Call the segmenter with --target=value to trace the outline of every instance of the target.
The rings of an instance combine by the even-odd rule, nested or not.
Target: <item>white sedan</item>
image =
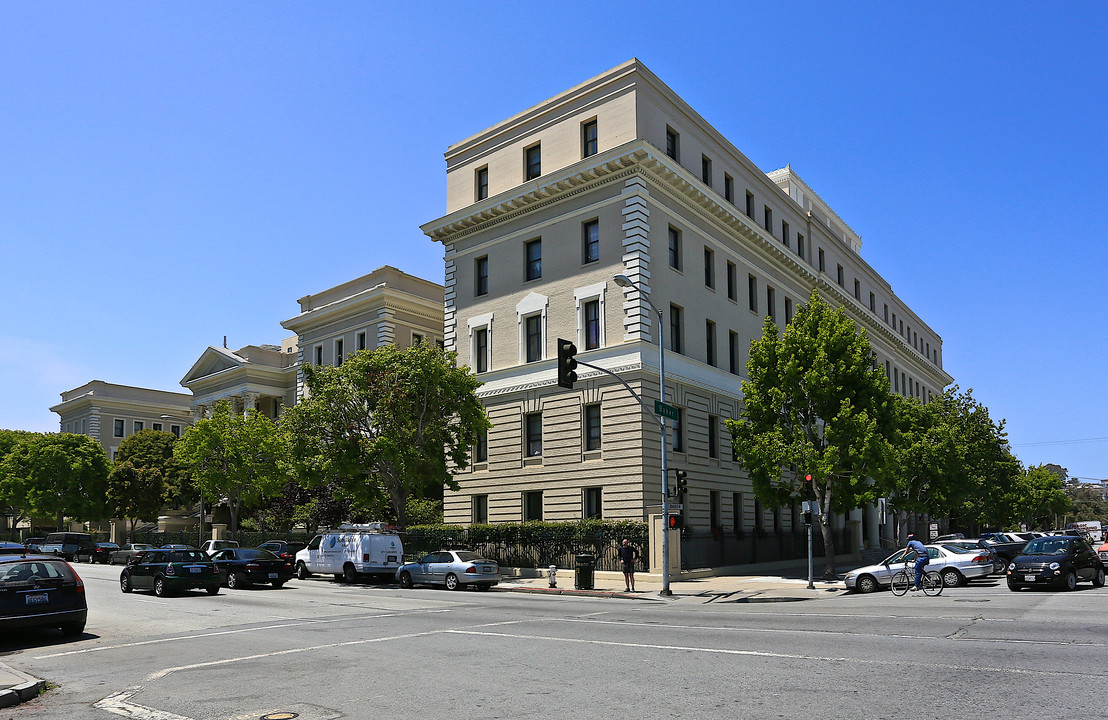
[[[946,587],[953,587],[963,584],[971,579],[987,577],[992,571],[992,561],[987,554],[976,550],[947,545],[926,545],[930,563],[925,567],[929,571],[935,571],[940,574]],[[883,587],[888,587],[894,574],[904,568],[904,558],[906,550],[901,549],[879,563],[858,568],[850,571],[845,575],[844,580],[847,589],[863,593],[873,592]]]

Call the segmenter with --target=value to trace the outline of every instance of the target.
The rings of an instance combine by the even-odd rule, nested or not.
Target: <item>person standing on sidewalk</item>
[[[636,562],[640,556],[638,549],[631,545],[628,539],[624,538],[618,551],[618,554],[622,564],[622,568],[625,579],[625,592],[635,592],[635,582],[634,575]]]

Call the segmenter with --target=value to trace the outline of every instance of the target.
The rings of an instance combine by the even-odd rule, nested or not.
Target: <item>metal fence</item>
[[[781,531],[764,533],[748,532],[740,536],[730,533],[691,533],[682,537],[682,569],[687,570],[802,559],[807,558],[807,534]],[[850,545],[851,535],[849,528],[833,530],[833,543],[839,554],[854,546]],[[818,530],[813,533],[813,557],[824,557],[824,545],[822,535]]]

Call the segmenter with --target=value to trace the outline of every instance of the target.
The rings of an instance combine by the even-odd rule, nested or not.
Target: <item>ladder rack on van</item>
[[[351,532],[374,533],[382,533],[389,532],[386,522],[375,522],[374,523],[352,524],[342,524],[337,528],[337,532]]]

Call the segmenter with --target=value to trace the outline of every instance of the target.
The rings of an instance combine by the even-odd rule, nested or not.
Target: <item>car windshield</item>
[[[1029,555],[1064,555],[1068,553],[1072,543],[1071,539],[1052,537],[1054,538],[1040,538],[1030,541],[1024,549],[1022,554]]]
[[[7,563],[0,565],[0,588],[26,585],[39,580],[70,580],[74,577],[72,573],[64,563],[38,560],[25,562]]]
[[[973,553],[974,550],[963,546],[951,544],[944,544],[943,547],[947,550],[954,553],[959,554],[966,554]]]
[[[204,553],[199,551],[177,550],[169,553],[168,562],[186,562],[205,561],[209,559]]]
[[[456,553],[458,558],[462,562],[476,562],[474,561],[485,560],[480,554],[468,551],[460,551]]]
[[[238,557],[242,559],[251,560],[278,560],[277,556],[268,550],[264,549],[245,549],[238,552]]]

